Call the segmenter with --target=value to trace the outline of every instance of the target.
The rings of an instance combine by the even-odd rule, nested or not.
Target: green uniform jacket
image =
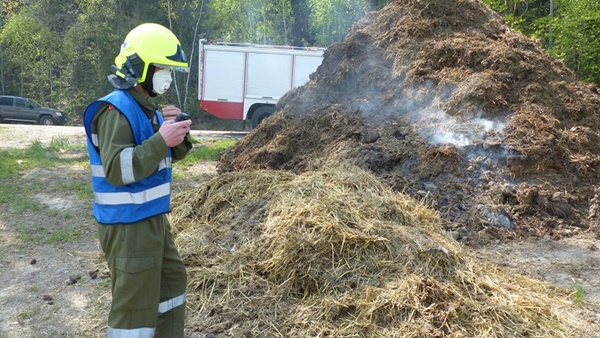
[[[149,176],[155,172],[160,162],[167,154],[168,148],[162,136],[158,132],[137,147],[127,118],[111,106],[107,104],[100,108],[92,123],[92,132],[98,135],[100,154],[105,171],[106,179],[115,186],[124,185],[121,172],[120,154],[122,149],[134,146],[133,159],[133,173],[136,181]],[[128,91],[146,114],[149,119],[153,119],[156,107],[150,100],[139,93],[134,87]],[[172,148],[172,156],[173,162],[183,159],[192,147],[189,133],[181,144]],[[158,124],[153,126],[156,133],[159,128]]]

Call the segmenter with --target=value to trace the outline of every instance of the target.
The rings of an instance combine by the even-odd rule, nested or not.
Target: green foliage
[[[564,61],[567,66],[583,81],[593,82],[600,86],[600,2],[585,0],[557,0],[551,1],[509,0],[484,0],[483,2],[491,8],[503,15],[507,23],[514,28],[533,38],[539,39],[552,55]]]
[[[115,15],[115,0],[87,0],[78,2],[79,6],[79,14],[76,21],[66,31],[63,44],[64,68],[61,73],[63,89],[59,98],[61,105],[70,107],[69,112],[71,121],[81,121],[81,117],[86,106],[103,93],[109,91],[110,87],[106,79],[114,59],[118,52],[118,46],[122,43],[123,37],[119,33],[119,27],[113,27]],[[128,28],[122,28],[123,32]]]
[[[18,10],[20,7],[20,1],[18,0],[4,0],[0,3],[1,15],[4,16],[8,16],[16,14]]]
[[[161,19],[154,22],[162,23],[173,31],[180,41],[189,61],[190,72],[183,75],[178,73],[174,73],[173,88],[160,98],[166,103],[174,103],[188,111],[187,107],[190,101],[196,102],[197,108],[197,85],[189,85],[192,84],[197,84],[197,76],[198,72],[197,63],[197,53],[199,36],[203,35],[201,25],[204,21],[205,11],[205,0],[173,1],[175,0],[160,0],[159,5],[162,9],[165,16]]]
[[[566,65],[574,71],[581,80],[592,82],[600,85],[600,2],[584,0],[564,0],[560,2],[559,17],[551,21],[551,26],[553,29],[553,42],[550,47],[550,52],[559,58],[565,61]]]
[[[290,43],[292,25],[294,20],[292,14],[292,9],[290,1],[284,0],[225,0],[221,1],[210,2],[209,8],[210,14],[209,21],[212,28],[213,38],[219,40],[230,42],[246,42],[262,44],[270,44],[281,45]]]
[[[21,11],[18,15],[12,16],[4,26],[0,34],[5,66],[2,87],[5,93],[12,93],[24,96],[25,93],[31,93],[29,96],[44,104],[52,101],[53,89],[53,81],[59,58],[59,40],[39,18]]]
[[[311,15],[310,26],[311,30],[315,35],[316,44],[323,46],[328,46],[334,42],[342,41],[351,25],[364,16],[370,9],[369,3],[362,0],[308,0],[309,6],[311,10]]]

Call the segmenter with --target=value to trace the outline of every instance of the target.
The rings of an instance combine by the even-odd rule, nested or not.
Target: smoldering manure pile
[[[323,62],[307,85],[290,92],[280,100],[277,114],[221,158],[221,172],[248,169],[281,169],[299,172],[348,163],[370,170],[386,185],[424,200],[442,213],[445,229],[457,232],[464,243],[480,242],[486,238],[568,236],[598,224],[598,190],[600,154],[600,97],[595,86],[579,82],[563,64],[550,56],[535,42],[508,28],[496,14],[477,1],[405,0],[392,3],[380,11],[370,14],[354,25],[344,41],[328,47]]]
[[[592,228],[597,222],[595,194],[600,99],[593,86],[580,83],[561,63],[551,58],[534,42],[509,29],[500,18],[477,1],[397,1],[355,23],[345,40],[328,48],[323,63],[308,84],[287,94],[279,103],[278,111],[221,158],[218,175],[204,183],[201,188],[176,195],[172,217],[176,240],[189,271],[188,306],[198,318],[192,325],[198,333],[227,337],[576,337],[586,325],[573,316],[567,292],[471,258],[447,233],[469,245],[487,240],[551,235],[558,238]]]

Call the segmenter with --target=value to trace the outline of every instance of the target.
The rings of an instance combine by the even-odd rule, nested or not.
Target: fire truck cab
[[[203,38],[200,42],[199,73],[199,104],[202,109],[219,118],[236,120],[251,121],[253,129],[265,118],[271,115],[275,110],[275,105],[279,99],[292,88],[305,84],[309,79],[309,75],[315,71],[322,61],[324,48],[313,48],[233,43],[223,43],[207,44]]]

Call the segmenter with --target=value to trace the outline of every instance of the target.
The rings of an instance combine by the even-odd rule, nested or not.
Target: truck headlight
[[[60,117],[62,117],[63,114],[60,112],[56,112],[56,115]]]

